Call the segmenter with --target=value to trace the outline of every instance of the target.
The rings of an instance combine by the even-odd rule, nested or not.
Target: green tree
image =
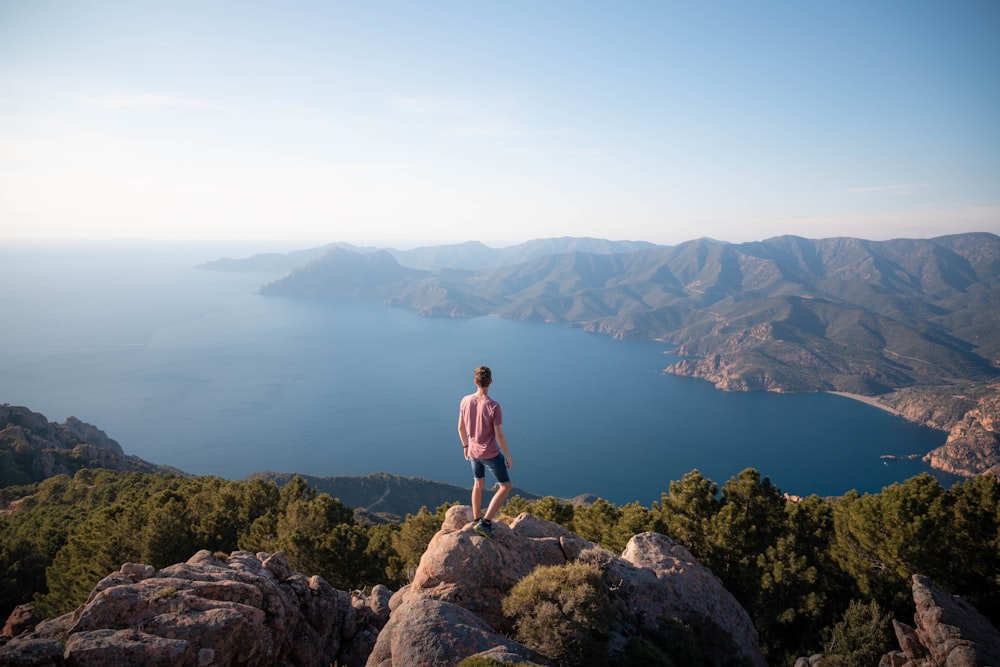
[[[659,513],[660,524],[664,527],[664,532],[675,541],[690,550],[695,557],[704,562],[711,557],[709,539],[711,520],[721,507],[721,502],[718,497],[718,485],[705,478],[697,469],[685,474],[680,481],[672,481],[669,486],[669,494],[661,494],[661,504],[653,506],[653,513]]]
[[[416,515],[407,515],[398,532],[393,535],[394,547],[401,561],[401,565],[407,581],[411,580],[421,558],[433,536],[440,530],[444,519],[444,512],[439,510],[436,514],[431,514],[426,507],[421,507]],[[441,507],[447,509],[447,504]]]
[[[504,512],[512,516],[516,516],[525,511],[530,511],[530,508],[533,503],[532,502],[519,495],[516,494],[509,497],[506,502],[504,508]]]
[[[708,558],[706,563],[741,603],[755,616],[763,570],[762,564],[758,562],[758,555],[766,553],[769,547],[775,546],[784,531],[785,501],[780,491],[755,469],[747,469],[728,481],[722,490],[721,506],[708,522]]]
[[[636,535],[645,532],[665,532],[663,527],[656,513],[637,502],[632,502],[621,507],[618,513],[618,519],[605,539],[604,547],[616,553],[621,553],[631,538]]]
[[[945,551],[943,558],[946,564],[941,571],[923,573],[950,592],[961,596],[972,604],[996,625],[1000,626],[1000,478],[992,474],[984,474],[953,486],[947,491],[942,516],[945,524],[942,530],[949,538],[938,547]]]
[[[910,604],[911,593],[910,580],[913,573],[920,573],[933,578],[952,566],[946,545],[950,537],[944,529],[947,507],[945,490],[929,474],[925,473],[902,482],[886,487],[881,494],[859,494],[851,490],[834,504],[835,541],[831,549],[835,559],[856,583],[861,595],[874,599],[902,616]]]
[[[145,524],[139,539],[140,553],[139,560],[158,568],[187,560],[199,549],[192,530],[192,521],[185,499],[178,491],[166,490],[153,497],[146,505],[143,520]]]
[[[278,514],[276,524],[276,550],[284,550],[292,568],[305,574],[318,574],[336,587],[344,589],[365,587],[360,576],[368,574],[364,557],[368,541],[367,531],[354,523],[353,513],[339,501],[326,494],[317,494],[313,489],[297,484],[286,494],[282,488],[283,511]]]
[[[615,528],[621,517],[621,510],[616,506],[603,499],[599,498],[589,506],[582,506],[575,508],[573,523],[577,534],[592,542],[606,546],[610,549],[615,540]]]
[[[547,496],[531,503],[526,510],[533,516],[548,521],[559,524],[570,530],[574,530],[574,520],[575,510],[574,506],[570,503],[559,500],[551,496]],[[508,500],[508,511],[510,511],[509,502]]]
[[[831,504],[813,495],[801,501],[787,503],[785,508],[786,520],[784,533],[756,559],[762,575],[755,605],[754,623],[761,634],[761,646],[772,665],[788,663],[798,656],[810,653],[816,648],[816,639],[821,631],[832,623],[833,619],[849,598],[844,591],[850,591],[850,581],[830,557],[830,544],[833,539],[833,512]]]
[[[48,593],[36,596],[34,604],[37,612],[44,617],[57,616],[72,610],[84,601],[98,582],[110,573],[119,569],[122,563],[140,560],[140,541],[137,537],[142,529],[141,509],[135,504],[119,503],[113,506],[95,512],[71,533],[64,547],[60,549],[46,573]]]
[[[366,555],[373,562],[373,566],[378,570],[378,574],[371,583],[382,583],[391,588],[396,589],[408,583],[406,563],[397,551],[395,545],[396,535],[400,530],[400,526],[395,524],[380,524],[368,527],[369,540]]]

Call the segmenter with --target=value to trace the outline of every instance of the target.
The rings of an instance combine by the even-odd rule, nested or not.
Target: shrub
[[[577,562],[560,566],[540,566],[516,585],[502,602],[504,615],[513,619],[517,640],[562,665],[570,666],[607,664],[607,628],[611,622],[612,611],[607,591],[598,568]]]
[[[891,614],[883,614],[881,608],[874,599],[868,604],[852,599],[842,618],[833,628],[831,633],[830,652],[844,659],[844,664],[854,667],[862,667],[878,664],[880,657],[892,649],[892,636],[890,628]]]
[[[477,656],[471,656],[458,663],[458,667],[529,667],[530,663],[519,662],[515,663],[511,662],[503,662],[489,657]]]

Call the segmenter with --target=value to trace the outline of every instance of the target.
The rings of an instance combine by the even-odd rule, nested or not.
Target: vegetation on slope
[[[633,534],[648,530],[662,532],[684,546],[715,573],[750,613],[761,635],[762,645],[772,663],[821,650],[852,603],[876,604],[904,620],[912,616],[909,576],[919,572],[975,605],[996,624],[1000,614],[1000,479],[988,474],[945,489],[925,474],[871,494],[850,493],[838,499],[809,498],[795,503],[756,471],[749,468],[720,487],[694,470],[671,484],[659,501],[647,507],[634,503],[619,507],[602,500],[581,507],[549,497],[539,500],[511,499],[505,511],[512,516],[524,510],[562,525],[618,553]],[[72,477],[61,475],[31,486],[3,489],[4,502],[17,501],[16,510],[0,515],[0,616],[18,604],[34,600],[36,611],[46,617],[64,613],[82,603],[97,581],[126,562],[144,562],[159,568],[188,559],[198,549],[268,551],[285,550],[295,570],[322,576],[338,589],[351,590],[382,583],[396,589],[407,581],[431,537],[440,528],[446,506],[408,516],[401,524],[358,525],[349,507],[295,478],[283,487],[261,480],[235,482],[214,478],[82,470]]]

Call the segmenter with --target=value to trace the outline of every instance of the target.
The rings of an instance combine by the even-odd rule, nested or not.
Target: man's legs
[[[485,514],[483,518],[489,521],[497,514],[510,493],[512,489],[512,482],[501,483],[499,488],[492,498]],[[480,487],[480,503],[481,501],[482,487]],[[477,506],[478,505],[474,504],[474,515]]]
[[[474,483],[471,496],[471,503],[473,516],[473,520],[478,521],[481,517],[481,509],[485,478],[474,477]]]

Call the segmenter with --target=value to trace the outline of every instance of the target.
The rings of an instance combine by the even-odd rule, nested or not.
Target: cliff
[[[547,666],[552,661],[508,637],[512,621],[503,615],[501,601],[513,586],[539,566],[589,561],[601,569],[613,610],[607,663],[612,663],[636,635],[654,642],[669,621],[712,630],[712,644],[700,647],[716,657],[714,664],[765,664],[757,646],[757,634],[747,614],[710,571],[666,537],[648,532],[634,537],[620,556],[609,553],[558,526],[523,513],[508,526],[496,522],[497,540],[488,542],[473,532],[467,505],[450,508],[442,529],[432,539],[410,584],[394,594],[379,586],[366,594],[334,590],[323,579],[290,571],[283,554],[233,553],[226,557],[202,551],[183,563],[156,571],[150,566],[126,564],[97,584],[86,603],[72,613],[37,625],[18,625],[24,613],[14,614],[3,633],[10,638],[0,649],[0,664],[39,665],[155,664],[160,665],[327,665],[405,667],[455,665],[472,654]]]
[[[933,467],[953,474],[971,477],[985,473],[1000,474],[1000,385],[967,385],[909,388],[878,397],[878,401],[911,421],[948,432],[948,437],[944,445],[926,454],[923,459]]]
[[[105,468],[121,471],[185,474],[178,470],[167,466],[154,464],[132,455],[126,455],[119,444],[96,427],[71,417],[61,424],[49,421],[45,416],[23,407],[0,403],[0,487],[33,483],[58,474],[72,474],[81,468]]]

